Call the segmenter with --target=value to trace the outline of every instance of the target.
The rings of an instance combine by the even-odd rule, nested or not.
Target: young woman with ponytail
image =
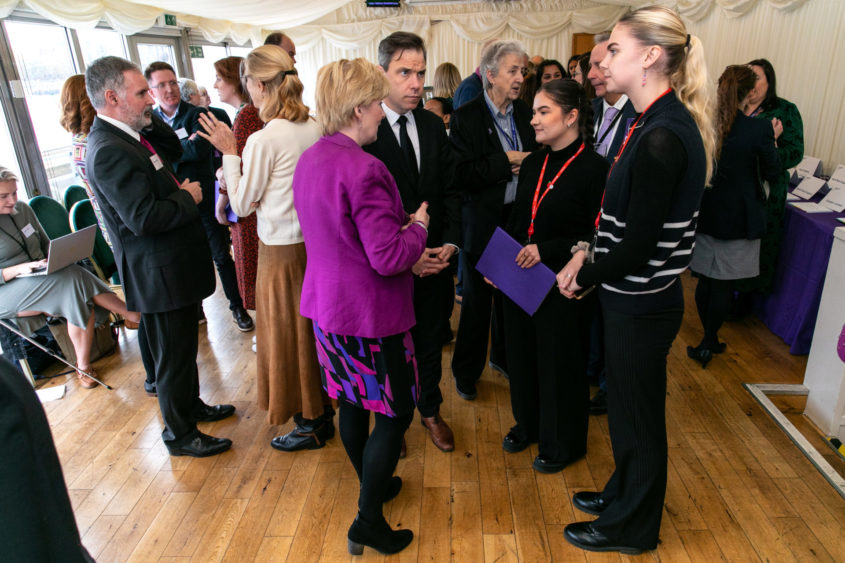
[[[706,190],[701,205],[695,246],[690,267],[699,277],[695,295],[696,306],[704,331],[702,340],[697,347],[687,346],[687,354],[705,367],[713,355],[724,351],[726,345],[718,340],[718,330],[729,313],[736,280],[752,278],[759,274],[761,238],[766,229],[766,197],[759,178],[774,182],[779,178],[781,167],[776,142],[783,130],[779,123],[748,117],[741,111],[757,81],[757,76],[749,65],[728,66],[718,81],[716,130],[719,155],[711,189]]]
[[[617,551],[634,554],[657,547],[667,476],[667,445],[665,415],[666,358],[682,322],[684,300],[679,274],[687,268],[692,251],[700,201],[711,172],[716,142],[709,112],[710,94],[702,44],[696,37],[690,37],[676,12],[660,7],[646,7],[627,14],[615,25],[610,38],[607,57],[600,63],[609,92],[627,94],[639,115],[612,163],[592,249],[576,248],[570,262],[557,274],[560,292],[571,298],[584,288],[597,286],[604,319],[609,428],[616,469],[602,492],[579,492],[572,498],[576,509],[599,516],[596,521],[568,524],[563,535],[571,544],[590,551]]]
[[[589,395],[586,373],[585,339],[589,333],[591,301],[569,301],[553,288],[534,315],[530,316],[511,300],[505,297],[504,310],[505,342],[510,370],[511,403],[516,424],[504,438],[503,447],[507,452],[517,452],[538,441],[538,454],[533,463],[534,469],[546,473],[558,472],[586,453]],[[593,111],[582,87],[571,79],[543,83],[534,99],[532,124],[537,141],[546,147],[526,157],[520,170],[515,204],[506,227],[508,233],[525,246],[515,258],[521,268],[530,268],[541,262],[556,271],[568,262],[573,244],[591,236],[594,220],[599,208],[609,164],[593,150]]]

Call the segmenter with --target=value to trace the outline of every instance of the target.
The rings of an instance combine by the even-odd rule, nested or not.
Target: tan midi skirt
[[[323,406],[332,404],[322,387],[311,321],[299,315],[300,299],[305,270],[306,254],[304,243],[289,245],[267,245],[259,241],[256,293],[257,396],[257,402],[260,409],[267,410],[270,424],[284,424],[295,414],[301,412],[305,418],[314,419],[323,414]]]

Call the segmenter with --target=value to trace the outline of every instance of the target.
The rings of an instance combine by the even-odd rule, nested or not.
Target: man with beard
[[[235,409],[232,405],[208,406],[199,397],[199,385],[196,361],[198,342],[196,313],[199,302],[214,291],[215,281],[210,251],[197,206],[203,197],[199,184],[186,179],[179,183],[173,173],[169,159],[178,140],[165,124],[152,117],[153,100],[147,82],[135,63],[110,55],[94,61],[86,71],[86,90],[97,115],[88,138],[87,169],[91,186],[98,199],[111,238],[128,308],[142,314],[140,329],[145,334],[143,345],[154,370],[160,408],[165,427],[161,436],[171,455],[210,456],[229,450],[232,441],[205,435],[197,429],[196,423],[219,420],[233,414]],[[165,145],[169,147],[166,156],[160,148]]]

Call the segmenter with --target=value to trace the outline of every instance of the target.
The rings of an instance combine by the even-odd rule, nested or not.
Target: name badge
[[[188,137],[188,133],[186,131],[184,127],[176,130],[175,132],[177,136],[180,140],[186,139]]]
[[[26,224],[21,230],[22,234],[27,238],[31,236],[35,233],[35,230],[31,224]]]
[[[150,156],[150,160],[153,165],[154,165],[156,171],[160,170],[163,166],[162,162],[157,154],[153,154],[155,155]]]

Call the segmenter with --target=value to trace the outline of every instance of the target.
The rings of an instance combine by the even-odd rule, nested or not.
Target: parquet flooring
[[[133,331],[121,331],[119,352],[96,363],[97,370],[116,390],[83,390],[70,380],[65,399],[45,404],[84,544],[100,562],[145,561],[352,561],[346,550],[346,531],[356,512],[357,479],[337,437],[323,449],[287,454],[270,449],[269,439],[291,428],[267,425],[264,413],[255,407],[254,354],[250,351],[252,333],[241,334],[231,320],[221,290],[204,302],[209,324],[200,327],[201,396],[209,403],[228,402],[237,405],[237,416],[201,427],[209,433],[234,439],[232,451],[207,459],[171,458],[161,442],[157,401],[142,393],[143,372]],[[703,370],[685,356],[686,344],[696,344],[701,332],[691,299],[692,279],[685,277],[687,308],[684,323],[670,354],[667,405],[669,450],[668,485],[659,549],[630,559],[672,561],[845,561],[845,503],[741,386],[742,382],[801,383],[807,357],[790,356],[787,346],[753,318],[725,325],[721,334],[730,347]],[[396,469],[405,484],[399,497],[384,506],[389,523],[414,530],[415,540],[405,551],[388,559],[367,548],[361,561],[618,561],[626,556],[582,552],[561,537],[566,523],[588,518],[572,508],[573,492],[601,487],[613,469],[606,416],[591,418],[588,456],[557,475],[540,475],[530,468],[537,447],[513,455],[503,452],[500,441],[512,424],[506,379],[488,370],[484,373],[475,402],[462,401],[455,393],[449,368],[452,346],[444,347],[442,414],[456,433],[456,451],[444,454],[435,448],[417,419],[407,432],[408,456]],[[786,403],[791,418],[813,431],[796,406]],[[827,456],[841,470],[842,460]]]

